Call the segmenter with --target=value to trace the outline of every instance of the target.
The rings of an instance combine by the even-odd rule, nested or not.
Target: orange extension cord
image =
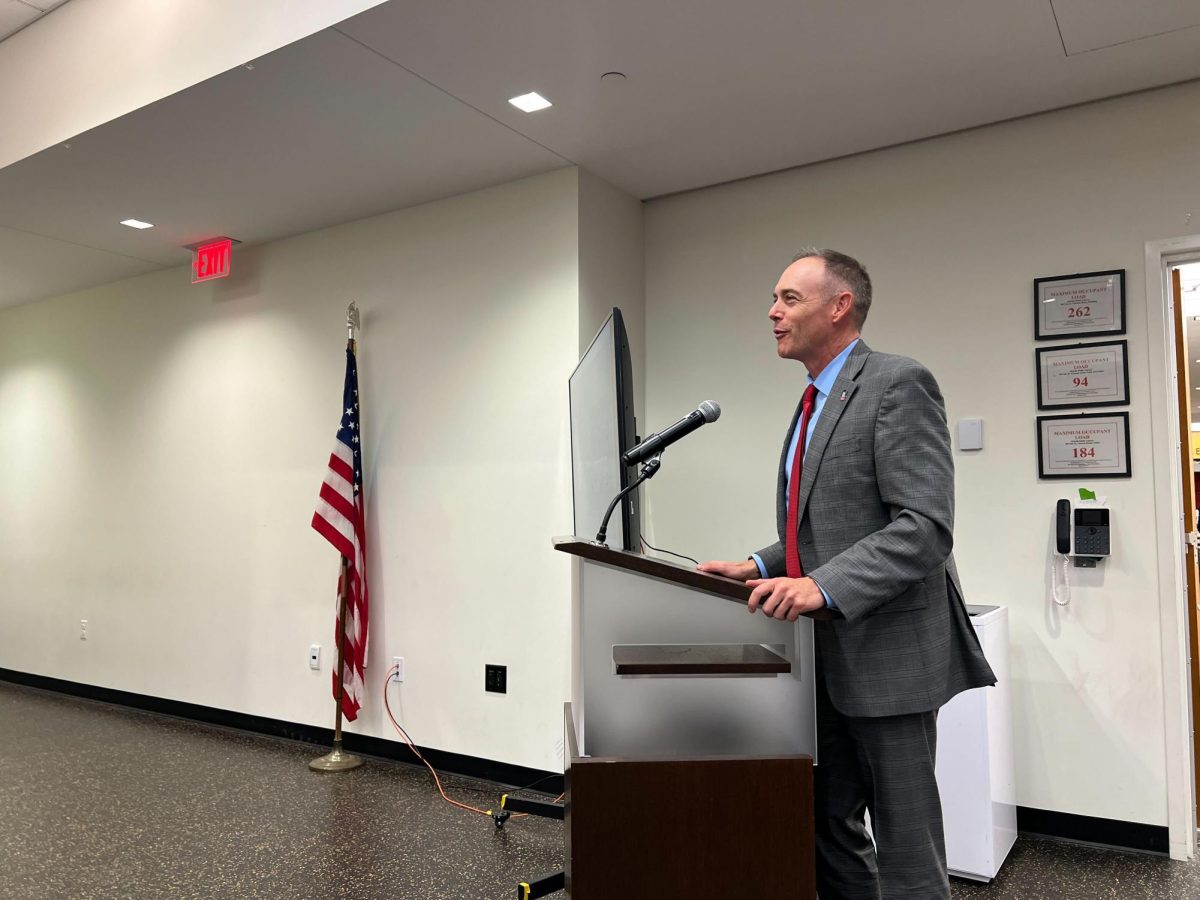
[[[387,686],[391,681],[393,676],[398,670],[398,666],[393,666],[388,670],[383,686],[383,697],[385,709],[389,719],[408,747],[421,762],[426,766],[433,778],[443,800],[452,805],[469,812],[492,817],[492,811],[484,810],[453,800],[445,793],[438,774],[420,752],[410,737],[392,713],[388,699]],[[528,813],[518,813],[510,817],[516,819],[527,817]],[[561,800],[563,795],[560,795],[554,802]]]

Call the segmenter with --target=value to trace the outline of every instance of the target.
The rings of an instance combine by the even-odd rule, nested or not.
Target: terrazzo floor
[[[364,898],[467,900],[515,897],[518,881],[562,868],[562,823],[534,818],[512,820],[500,831],[487,818],[462,812],[442,801],[424,769],[377,759],[350,773],[331,775],[310,772],[306,763],[321,751],[307,745],[172,719],[0,682],[0,899],[49,900],[64,898]],[[953,897],[974,900],[1200,898],[1200,864],[1022,837],[995,883],[984,885],[954,879]],[[451,796],[486,810],[496,806],[501,787],[450,775],[442,779]],[[636,900],[632,893],[617,890],[613,896]]]

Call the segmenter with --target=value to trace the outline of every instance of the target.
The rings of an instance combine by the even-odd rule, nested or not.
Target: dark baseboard
[[[163,715],[312,744],[319,749],[329,749],[333,740],[333,729],[301,724],[178,701],[171,700],[0,668],[0,680],[34,688],[137,709]],[[563,775],[521,766],[419,746],[420,752],[436,770],[514,787],[536,785],[528,789],[554,796],[563,792]],[[347,751],[420,766],[408,746],[400,742],[343,731],[343,747]]]
[[[1167,854],[1169,850],[1169,827],[1101,818],[1033,808],[1017,807],[1017,825],[1020,835],[1039,836],[1144,852]]]

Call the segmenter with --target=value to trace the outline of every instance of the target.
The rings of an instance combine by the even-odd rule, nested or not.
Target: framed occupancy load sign
[[[1131,477],[1128,412],[1111,413],[1068,416],[1043,416],[1037,418],[1039,477],[1044,479],[1059,478]]]
[[[1124,334],[1126,330],[1125,319],[1125,269],[1114,270],[1034,279],[1035,340],[1067,339],[1077,337]]]
[[[1042,409],[1069,407],[1079,408],[1122,405],[1129,404],[1127,341],[1115,341],[1055,347],[1036,348],[1037,367],[1038,407]]]

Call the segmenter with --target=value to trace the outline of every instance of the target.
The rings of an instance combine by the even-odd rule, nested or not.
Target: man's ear
[[[833,322],[838,323],[844,320],[846,316],[850,314],[853,304],[853,294],[848,291],[843,291],[836,295],[834,299]]]

